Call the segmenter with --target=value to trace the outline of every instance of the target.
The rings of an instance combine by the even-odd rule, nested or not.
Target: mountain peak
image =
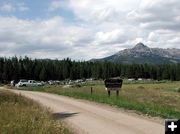
[[[151,64],[163,64],[180,63],[180,49],[170,49],[154,48],[150,48],[142,43],[141,42],[137,44],[136,44],[133,48],[127,49],[122,50],[115,54],[101,59],[95,61],[105,61],[117,63],[126,64],[146,64],[144,63]]]
[[[133,49],[147,49],[148,47],[142,43],[140,42],[136,44],[134,48],[133,46]]]

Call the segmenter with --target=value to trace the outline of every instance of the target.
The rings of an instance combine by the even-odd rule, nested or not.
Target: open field
[[[141,113],[152,116],[158,116],[164,118],[180,118],[180,95],[179,90],[180,86],[180,82],[167,82],[161,83],[163,82],[153,83],[127,83],[123,84],[122,89],[118,98],[116,98],[115,93],[112,93],[111,97],[107,97],[107,92],[105,91],[103,83],[99,81],[100,82],[92,83],[86,83],[82,85],[75,85],[72,87],[64,87],[63,85],[59,86],[51,86],[28,88],[24,88],[22,89],[28,90],[39,91],[53,93],[68,96],[82,99],[86,99],[92,101],[109,104],[110,105],[123,108],[130,110],[134,110],[138,113],[140,114]],[[91,87],[93,87],[93,95],[91,95],[90,90]]]
[[[50,112],[46,109],[41,107],[36,103],[35,102],[20,95],[17,95],[11,92],[7,91],[0,90],[0,130],[1,134],[68,134],[70,133],[66,127],[59,121],[53,119]]]

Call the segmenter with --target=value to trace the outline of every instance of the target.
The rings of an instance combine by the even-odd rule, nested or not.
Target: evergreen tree
[[[5,58],[1,57],[0,60],[0,81],[6,81],[24,79],[47,80],[51,80],[49,79],[56,80],[72,79],[87,78],[91,78],[89,77],[100,79],[104,79],[112,77],[117,77],[119,76],[123,78],[148,78],[160,80],[164,79],[171,80],[180,80],[180,64],[155,65],[143,64],[117,64],[109,62],[90,62],[82,61],[75,62],[77,61],[71,61],[69,58],[61,60],[37,59],[31,59],[27,57],[22,58],[22,57],[19,58],[15,57],[9,58]]]

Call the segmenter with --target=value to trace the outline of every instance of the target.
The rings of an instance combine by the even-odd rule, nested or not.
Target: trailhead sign
[[[106,88],[105,88],[108,92],[109,97],[110,95],[110,91],[116,91],[116,94],[118,97],[119,93],[120,88],[121,90],[123,80],[121,79],[107,79],[104,81],[105,85]]]

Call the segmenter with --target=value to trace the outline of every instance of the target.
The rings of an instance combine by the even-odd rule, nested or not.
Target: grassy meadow
[[[94,82],[90,82],[82,84],[77,84],[69,87],[67,86],[61,85],[53,86],[49,86],[29,88],[22,88],[25,90],[30,90],[46,92],[73,97],[75,98],[84,99],[97,102],[104,103],[114,106],[119,107],[130,110],[134,110],[138,113],[140,114],[142,113],[151,116],[156,116],[164,118],[180,118],[180,82],[163,81],[159,82],[130,82],[124,81],[122,88],[119,94],[119,96],[117,99],[115,92],[112,92],[111,96],[109,98],[108,96],[104,86],[103,81],[98,81]],[[93,87],[93,94],[91,95],[90,88]]]
[[[36,103],[35,102],[20,95],[18,95],[8,91],[0,90],[0,133],[3,134],[67,134],[71,133],[69,131],[61,122],[54,119],[53,118],[50,112],[46,109],[41,107]]]

